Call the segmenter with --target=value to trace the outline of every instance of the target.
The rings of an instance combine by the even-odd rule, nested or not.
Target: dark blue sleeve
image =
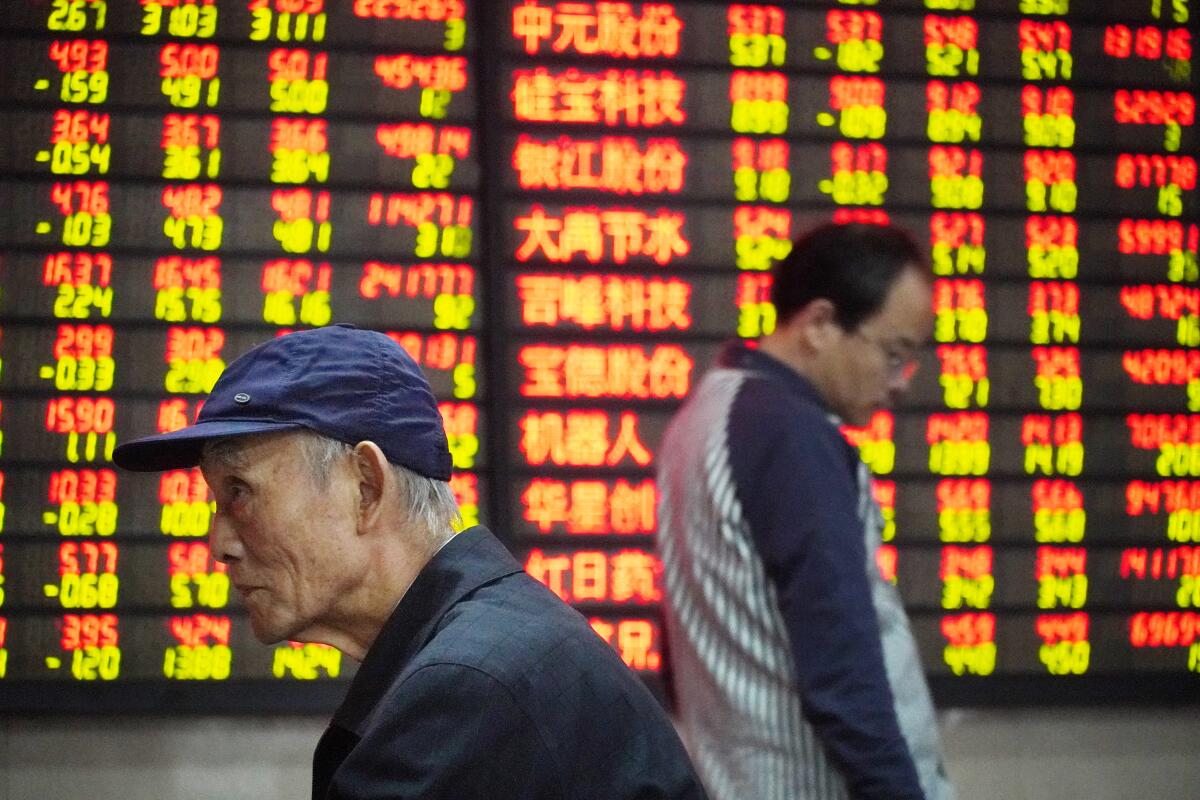
[[[742,388],[731,410],[728,432],[734,480],[757,547],[770,579],[774,582],[790,640],[804,712],[855,798],[923,798],[915,766],[900,729],[885,669],[880,635],[867,574],[863,526],[857,514],[858,493],[851,455],[839,433],[817,407],[805,404],[766,381],[751,379]]]

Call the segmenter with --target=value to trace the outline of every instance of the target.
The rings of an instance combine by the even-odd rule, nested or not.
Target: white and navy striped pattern
[[[687,426],[672,426],[661,448],[673,456],[660,462],[659,546],[664,568],[671,661],[677,686],[688,695],[681,707],[681,730],[712,800],[836,800],[847,797],[844,782],[827,757],[811,726],[803,719],[786,630],[772,583],[768,580],[745,521],[730,466],[725,420],[746,374],[740,370],[717,369],[708,373],[689,405]]]
[[[731,465],[727,422],[738,393],[752,372],[718,367],[706,375],[664,440],[660,451],[671,456],[659,459],[659,547],[664,569],[666,600],[664,605],[675,683],[681,697],[679,726],[712,800],[841,800],[849,796],[844,779],[831,762],[813,727],[804,719],[801,697],[796,686],[792,650],[773,582],[768,579],[740,501]],[[875,562],[883,522],[865,465],[859,462],[857,512],[863,526],[867,570],[895,712],[926,796],[932,800],[951,800],[954,794],[943,769],[935,717],[915,643],[897,590],[881,576]]]
[[[873,494],[869,469],[859,461],[857,479],[860,499],[859,516],[863,520],[867,559],[866,569],[871,580],[872,600],[879,626],[885,668],[894,700],[897,719],[913,759],[923,791],[930,800],[954,800],[954,791],[945,773],[935,713],[923,671],[918,650],[898,589],[884,578],[877,567],[876,553],[880,545],[884,519]]]

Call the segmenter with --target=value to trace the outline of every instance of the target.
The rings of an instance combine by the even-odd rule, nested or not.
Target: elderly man
[[[218,507],[210,535],[213,556],[225,563],[243,600],[257,639],[267,644],[285,640],[331,644],[362,664],[314,755],[313,798],[564,798],[702,798],[703,793],[671,724],[646,689],[580,616],[525,573],[495,537],[481,526],[454,534],[457,506],[449,485],[451,462],[439,411],[427,381],[405,351],[384,335],[343,325],[285,335],[257,347],[228,365],[193,426],[118,446],[114,460],[125,469],[152,471],[200,465]]]
[[[772,294],[779,324],[753,348],[735,342],[706,376],[671,425],[660,449],[660,541],[666,581],[666,615],[683,731],[706,787],[719,800],[879,798],[889,800],[948,800],[953,792],[943,769],[936,721],[914,640],[896,588],[882,578],[875,561],[882,521],[863,461],[838,431],[841,424],[865,426],[876,411],[889,408],[910,385],[917,349],[932,330],[931,279],[913,239],[894,227],[826,224],[803,237],[774,271]]]

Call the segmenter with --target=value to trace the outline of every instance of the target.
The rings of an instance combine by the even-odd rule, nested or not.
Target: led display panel
[[[629,665],[659,689],[670,668],[658,609],[664,589],[657,555],[654,465],[665,424],[727,341],[773,331],[769,267],[809,225],[828,220],[898,223],[930,251],[935,327],[906,402],[847,434],[871,469],[886,522],[878,566],[904,596],[935,694],[943,704],[1200,700],[1200,312],[1194,4],[1189,0],[879,0],[771,3],[406,0],[19,0],[0,17],[0,446],[0,710],[329,710],[355,665],[320,644],[257,645],[224,569],[205,542],[214,508],[198,470],[132,475],[110,463],[117,442],[187,425],[225,365],[254,344],[295,329],[345,321],[388,333],[429,375],[447,427],[464,524],[488,523],[537,579],[581,611]]]

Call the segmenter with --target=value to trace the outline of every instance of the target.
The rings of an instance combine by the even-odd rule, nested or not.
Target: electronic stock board
[[[299,328],[347,321],[392,335],[429,374],[447,427],[465,522],[483,521],[653,684],[667,667],[657,606],[664,590],[656,557],[654,460],[665,423],[728,338],[754,338],[774,328],[768,267],[807,226],[829,219],[903,224],[930,250],[936,325],[907,402],[849,435],[873,471],[887,525],[878,565],[904,595],[935,693],[944,704],[1200,700],[1200,327],[1192,0],[896,0],[786,3],[373,0],[20,0],[0,9],[0,597],[0,710],[325,710],[337,700],[354,665],[324,645],[255,643],[223,566],[212,561],[205,539],[214,509],[198,471],[126,474],[110,463],[116,443],[188,424],[225,364],[257,342]]]

